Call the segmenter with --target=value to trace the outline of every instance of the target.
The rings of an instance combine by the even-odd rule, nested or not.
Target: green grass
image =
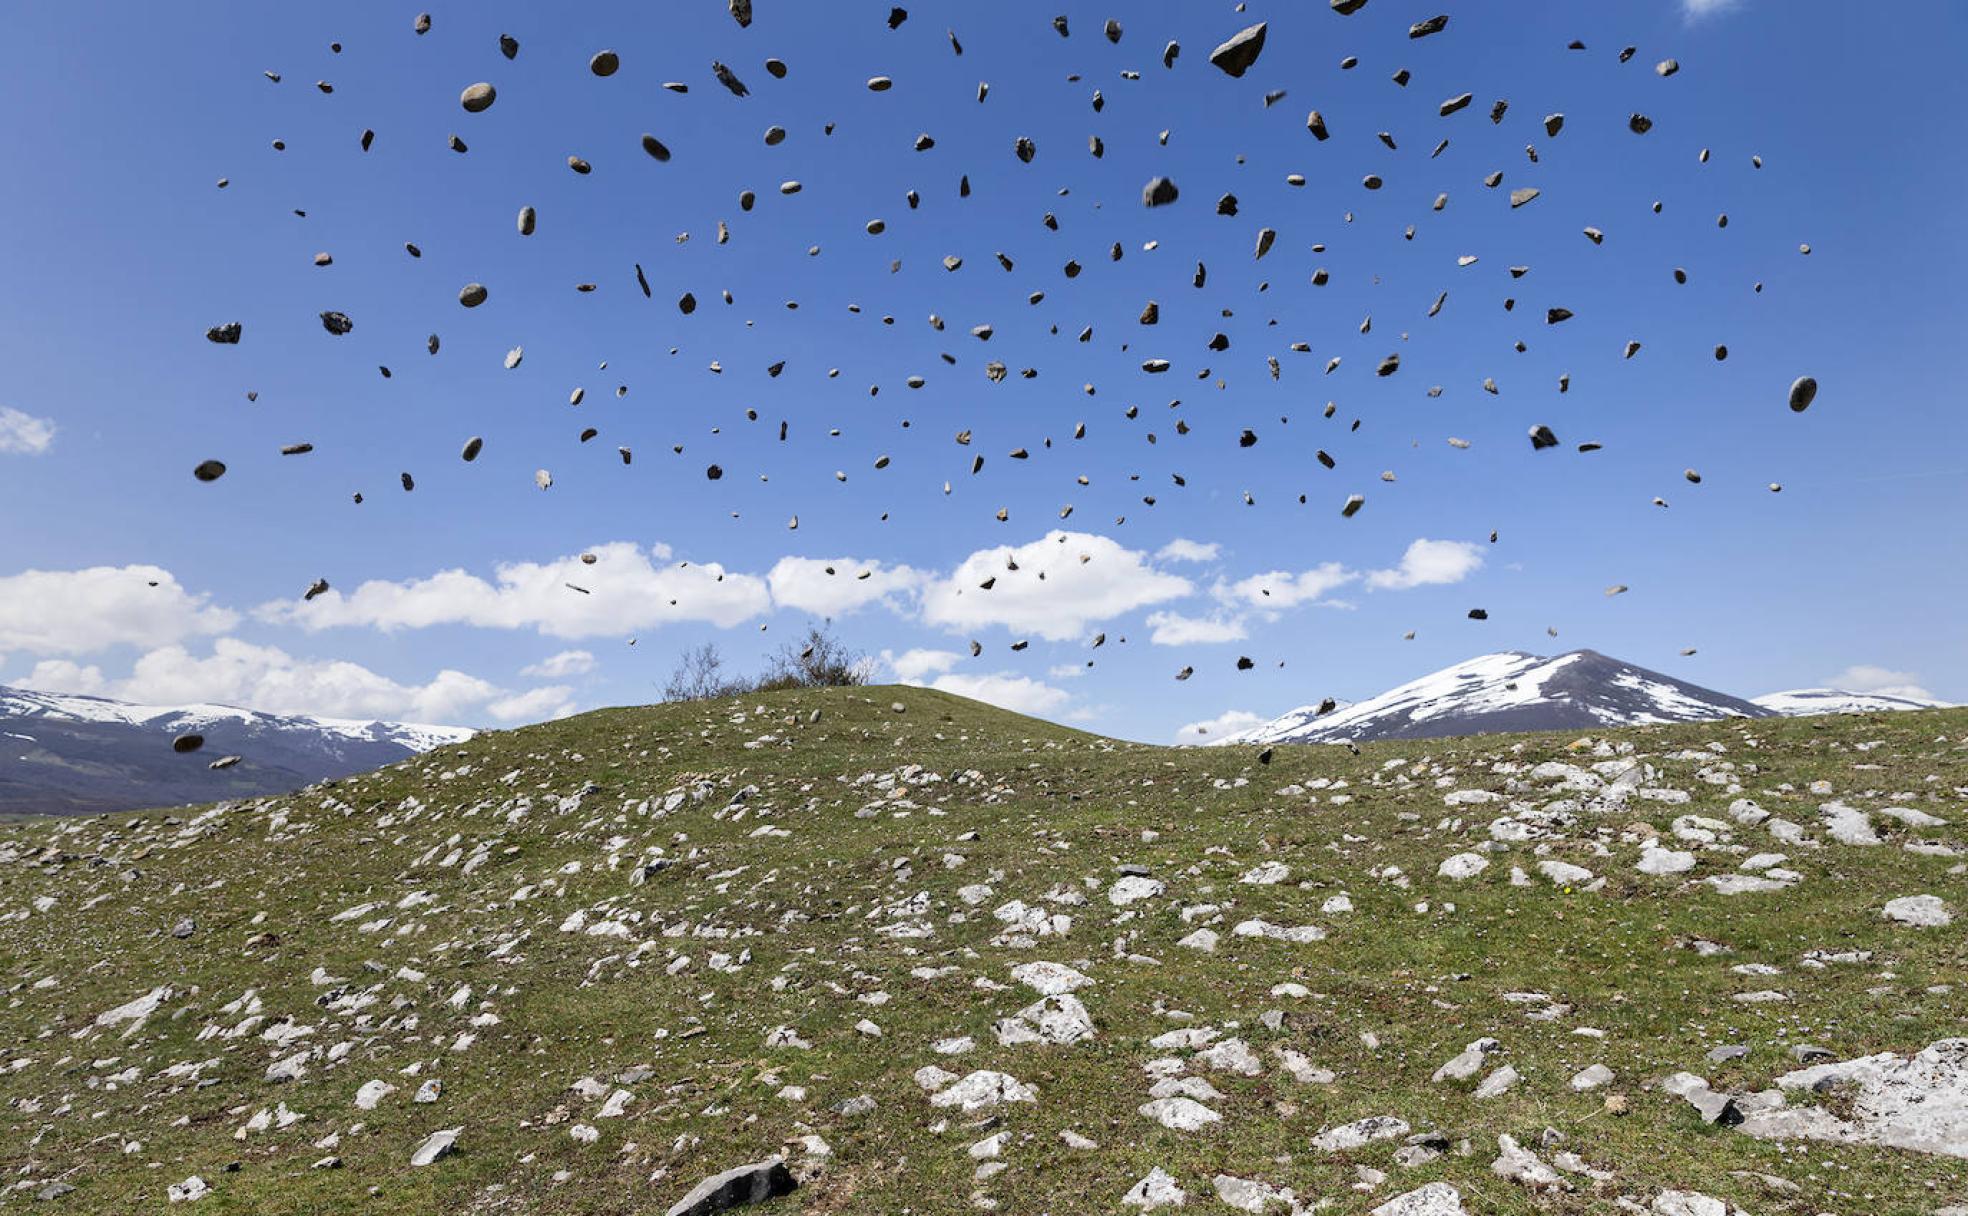
[[[1122,744],[920,689],[769,692],[733,701],[614,710],[472,740],[361,778],[281,797],[201,809],[0,825],[0,1164],[11,1184],[1,1208],[59,1177],[78,1188],[50,1211],[153,1212],[168,1186],[195,1172],[213,1186],[197,1213],[658,1213],[704,1176],[817,1133],[834,1153],[775,1211],[973,1212],[974,1194],[1008,1213],[1119,1211],[1120,1195],[1159,1165],[1190,1192],[1190,1206],[1225,1211],[1209,1180],[1220,1171],[1294,1188],[1300,1200],[1357,1212],[1434,1179],[1457,1184],[1472,1213],[1605,1210],[1614,1196],[1692,1188],[1764,1212],[1923,1212],[1968,1198],[1961,1161],[1859,1147],[1811,1145],[1808,1154],[1703,1124],[1654,1083],[1677,1070],[1762,1088],[1814,1042],[1843,1056],[1918,1049],[1968,1025],[1968,944],[1882,920],[1887,898],[1931,892],[1968,912],[1961,857],[1919,855],[1899,847],[1911,838],[1968,848],[1968,710],[1610,730],[1660,771],[1648,784],[1690,791],[1685,806],[1635,799],[1611,814],[1584,810],[1549,851],[1607,878],[1601,891],[1563,891],[1535,875],[1533,844],[1494,854],[1481,876],[1454,883],[1436,865],[1486,839],[1507,804],[1444,805],[1448,789],[1487,788],[1541,806],[1559,797],[1527,771],[1543,759],[1591,763],[1573,735],[1278,749],[1168,749]],[[1265,1061],[1261,1076],[1193,1068],[1224,1094],[1221,1123],[1196,1134],[1169,1131],[1136,1113],[1153,1082],[1147,1038],[1183,1024],[1229,1026]],[[1042,958],[1078,966],[1097,982],[1080,992],[1098,1037],[1070,1046],[998,1046],[992,1024],[1037,995],[1010,980],[1009,967]],[[1498,1134],[1533,1144],[1547,1126],[1616,1179],[1537,1197],[1489,1173]],[[1468,1154],[1397,1168],[1400,1140],[1337,1156],[1310,1147],[1321,1129],[1370,1114],[1392,1114],[1472,1143]],[[1038,1088],[1039,1101],[968,1115],[932,1108],[911,1075],[923,1066],[1000,1069]],[[1494,1034],[1525,1079],[1504,1098],[1480,1100],[1430,1074],[1472,1039]],[[1918,830],[1875,815],[1882,847],[1831,844],[1816,808],[1829,800],[1914,807],[1951,822]],[[1805,877],[1795,889],[1724,897],[1687,879],[1733,871],[1744,855],[1775,850]],[[1013,898],[1073,915],[1072,931],[1029,950],[993,944],[1005,926],[990,914]],[[101,1012],[168,984],[174,995],[133,1036],[76,1034]],[[1806,826],[1821,849],[1785,848],[1726,807],[1738,797]],[[1673,847],[1701,855],[1692,875],[1653,878],[1635,871],[1640,845],[1653,832]],[[596,1119],[601,1102],[568,1089],[642,1066],[626,1116]],[[1116,865],[1139,862],[1168,892],[1125,910],[1107,902]],[[1181,949],[1181,907],[1224,905],[1214,954]],[[1670,823],[1698,813],[1731,824],[1727,847],[1674,846]],[[412,1146],[429,1131],[458,1126],[460,1152],[425,1170],[407,1168]],[[626,938],[559,931],[571,912],[638,914]],[[1335,1072],[1329,1087],[1293,1082],[1269,1057],[1285,1044]],[[269,1063],[307,1045],[339,1051],[284,1085],[262,1079]],[[1329,934],[1309,945],[1231,936],[1251,917]],[[1007,1170],[975,1181],[966,1148],[1008,1130]],[[862,777],[912,764],[947,778],[897,796]],[[1734,792],[1669,756],[1719,742]],[[220,1007],[253,989],[267,1019],[239,1039]],[[282,1102],[305,1118],[235,1138],[250,1114]],[[1541,991],[1572,1008],[1551,1022],[1503,994]],[[1798,966],[1806,951],[1873,950],[1865,965]],[[1603,1062],[1618,1075],[1603,1092],[1574,1094],[1567,1080]],[[357,1111],[355,1090],[379,1077],[400,1087],[374,1111]],[[289,1016],[312,1030],[295,1048],[258,1037]],[[638,886],[629,871],[659,845],[673,863]],[[1717,1043],[1748,1043],[1749,1058],[1719,1068],[1702,1055]],[[1276,887],[1238,883],[1266,860],[1292,869]],[[773,1027],[793,1027],[811,1050],[765,1047]],[[1391,1176],[1371,1196],[1352,1189],[1357,1165]],[[317,1000],[338,990],[375,997],[355,1012]],[[1741,1005],[1734,993],[1771,988],[1786,1004]],[[974,1036],[970,1054],[945,1058],[933,1041]],[[170,1065],[211,1060],[197,1081],[163,1075]],[[830,1109],[865,1093],[877,1107],[859,1118]],[[709,790],[665,814],[664,798],[701,782]],[[897,919],[926,924],[929,936],[882,935]],[[1706,958],[1685,947],[1700,936],[1734,952]],[[441,1078],[436,1103],[416,1105],[417,1084]],[[750,958],[733,972],[708,965],[713,952]],[[1070,1128],[1101,1143],[1074,1151],[1058,1134]],[[986,882],[993,894],[976,907],[956,893]],[[341,923],[330,917],[366,902],[383,908]],[[1781,969],[1771,977],[1733,974],[1743,962]],[[922,900],[920,915],[869,912]],[[569,1136],[576,1123],[599,1130],[591,1145]]]

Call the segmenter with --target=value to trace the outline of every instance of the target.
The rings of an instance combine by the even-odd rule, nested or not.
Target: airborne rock
[[[1210,62],[1232,78],[1242,77],[1258,58],[1264,46],[1268,24],[1261,22],[1242,30],[1216,47],[1210,54]]]

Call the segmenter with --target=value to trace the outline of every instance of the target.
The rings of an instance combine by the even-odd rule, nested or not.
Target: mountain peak
[[[1375,697],[1319,714],[1317,706],[1301,707],[1264,724],[1218,739],[1217,743],[1327,742],[1440,737],[1510,731],[1599,729],[1611,726],[1706,720],[1729,717],[1768,717],[1778,711],[1586,649],[1577,649],[1551,658],[1513,650],[1480,655],[1437,671]]]

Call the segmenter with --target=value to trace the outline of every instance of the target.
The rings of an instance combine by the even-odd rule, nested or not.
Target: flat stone
[[[976,1070],[930,1097],[931,1105],[939,1107],[955,1107],[967,1112],[1011,1102],[1035,1102],[1037,1096],[1034,1088],[1005,1073],[989,1070]]]
[[[1314,1147],[1329,1152],[1341,1152],[1360,1147],[1373,1141],[1403,1136],[1410,1132],[1410,1124],[1396,1117],[1383,1115],[1369,1117],[1326,1130],[1313,1137],[1311,1142]]]
[[[1941,1039],[1909,1058],[1887,1053],[1807,1067],[1777,1077],[1779,1094],[1831,1087],[1850,1088],[1849,1120],[1819,1106],[1795,1107],[1775,1105],[1758,1109],[1740,1124],[1742,1132],[1764,1139],[1808,1138],[1840,1143],[1877,1145],[1924,1153],[1968,1159],[1968,1038]]]
[[[706,1178],[667,1210],[666,1216],[707,1216],[739,1207],[757,1204],[792,1192],[798,1185],[781,1159],[775,1157],[759,1162],[735,1167]]]
[[[1656,847],[1643,848],[1642,856],[1636,868],[1643,873],[1658,876],[1664,876],[1686,872],[1694,868],[1697,861],[1695,854],[1690,852],[1663,849]]]
[[[1718,893],[1724,895],[1734,895],[1752,893],[1764,893],[1788,890],[1790,884],[1771,878],[1750,874],[1736,874],[1713,875],[1702,880]]]
[[[1211,1180],[1217,1196],[1227,1206],[1249,1213],[1263,1213],[1273,1204],[1295,1213],[1298,1209],[1291,1189],[1226,1174],[1218,1174]]]
[[[1562,886],[1577,886],[1590,882],[1594,877],[1592,871],[1570,863],[1551,860],[1538,862],[1537,870],[1553,883]]]
[[[1459,1191],[1449,1183],[1433,1182],[1412,1191],[1404,1193],[1373,1209],[1370,1216],[1465,1216]]]
[[[1166,1128],[1179,1131],[1195,1131],[1222,1120],[1219,1114],[1191,1098],[1183,1097],[1168,1097],[1153,1100],[1138,1107],[1138,1113],[1155,1120]]]
[[[1521,1078],[1521,1074],[1512,1066],[1506,1064],[1485,1077],[1472,1093],[1478,1100],[1501,1096],[1511,1090]]]
[[[1509,1135],[1500,1135],[1498,1139],[1499,1155],[1492,1163],[1491,1170],[1498,1176],[1517,1183],[1531,1190],[1552,1190],[1569,1189],[1569,1186],[1557,1172]]]
[[[428,1166],[436,1161],[457,1151],[455,1146],[458,1134],[461,1129],[448,1129],[430,1133],[413,1151],[409,1164],[414,1167]]]
[[[1108,890],[1108,901],[1115,906],[1124,906],[1163,894],[1166,888],[1161,881],[1139,876],[1126,876],[1115,882]]]
[[[1489,866],[1489,860],[1478,853],[1464,852],[1449,857],[1440,864],[1437,871],[1438,876],[1455,880],[1463,880],[1474,877]]]
[[[1728,1216],[1728,1205],[1723,1201],[1699,1192],[1675,1190],[1665,1190],[1655,1197],[1649,1209],[1656,1216]]]
[[[1124,1205],[1150,1210],[1164,1206],[1181,1206],[1186,1202],[1187,1195],[1171,1176],[1159,1167],[1154,1167],[1149,1174],[1140,1179],[1123,1197],[1121,1201]]]
[[[1010,973],[1013,979],[1046,996],[1070,993],[1093,983],[1091,978],[1071,967],[1056,962],[1040,961],[1013,966]]]
[[[1947,904],[1937,896],[1929,895],[1899,897],[1887,902],[1883,910],[1883,916],[1887,919],[1912,926],[1926,928],[1944,927],[1952,923],[1953,915]]]
[[[1437,1083],[1450,1080],[1463,1080],[1473,1076],[1479,1071],[1488,1055],[1501,1049],[1500,1041],[1490,1037],[1484,1037],[1470,1043],[1457,1055],[1443,1065],[1432,1075],[1431,1080]]]

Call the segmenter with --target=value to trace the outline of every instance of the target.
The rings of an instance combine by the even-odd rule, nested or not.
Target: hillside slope
[[[0,687],[0,816],[89,813],[181,804],[290,791],[317,780],[371,770],[440,744],[459,742],[475,733],[464,728],[272,714],[222,705],[159,706],[135,704],[99,697]],[[189,732],[204,735],[206,747],[188,755],[173,752],[172,739]],[[213,769],[210,762],[231,755],[240,759],[229,767]]]
[[[1702,1192],[1753,1213],[1926,1212],[1968,1200],[1968,952],[1959,918],[1968,914],[1968,711],[1732,721],[1575,734],[1307,748],[1168,749],[1113,743],[921,689],[860,689],[604,712],[453,744],[370,775],[204,809],[0,825],[0,956],[10,961],[0,1019],[7,1206],[86,1212],[164,1211],[173,1186],[196,1213],[663,1213],[711,1174],[779,1154],[798,1189],[762,1212],[1113,1213],[1186,1195],[1188,1210],[1417,1214],[1715,1210],[1675,1192]],[[1801,1068],[1883,1052],[1902,1056],[1829,1072]]]

